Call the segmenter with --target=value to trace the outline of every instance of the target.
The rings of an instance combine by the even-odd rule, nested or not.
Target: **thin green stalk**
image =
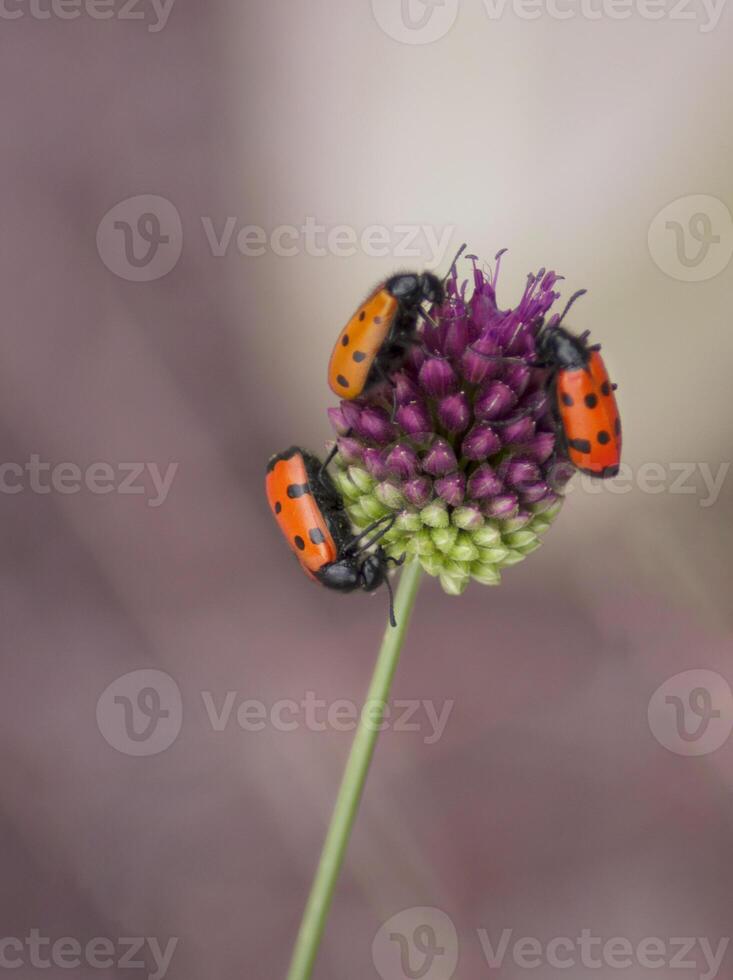
[[[403,569],[395,597],[396,628],[387,626],[370,685],[365,706],[360,717],[303,917],[293,952],[287,980],[309,980],[322,936],[333,894],[357,812],[387,700],[416,597],[421,576],[419,561],[413,560]]]

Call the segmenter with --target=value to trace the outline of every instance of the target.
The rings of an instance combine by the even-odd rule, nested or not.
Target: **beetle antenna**
[[[389,531],[397,519],[395,514],[390,515],[385,515],[381,518],[375,521],[352,539],[345,547],[345,552],[349,552],[354,551],[359,552],[367,550]],[[356,548],[355,547],[360,540],[371,533],[380,525],[384,524],[387,522],[386,526],[382,527],[372,539]]]
[[[417,312],[419,316],[420,316],[434,328],[437,329],[438,325],[429,314],[428,314],[420,307],[418,307]]]
[[[575,292],[568,301],[560,317],[555,326],[559,326],[575,301],[583,295],[587,293],[587,289],[582,289]]]
[[[326,473],[328,467],[337,453],[338,451],[338,437],[328,455],[322,463],[318,472],[318,477],[320,482],[323,482],[324,476]],[[345,434],[345,437],[349,437],[354,429],[349,428]]]

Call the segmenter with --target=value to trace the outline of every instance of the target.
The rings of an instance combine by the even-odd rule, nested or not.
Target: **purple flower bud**
[[[528,504],[535,503],[544,498],[550,488],[542,480],[522,488],[521,493],[522,501]]]
[[[435,316],[432,316],[433,323],[425,322],[422,323],[422,342],[421,351],[423,354],[423,360],[418,368],[421,366],[427,356],[426,351],[434,355],[441,356],[442,352],[442,343],[443,331],[436,320]]]
[[[506,367],[504,378],[505,382],[509,385],[519,398],[524,393],[528,385],[531,374],[530,368],[526,364],[516,361],[508,361]]]
[[[463,317],[452,317],[446,321],[446,327],[445,336],[442,347],[445,354],[450,357],[460,357],[465,350],[468,342],[468,325]]]
[[[503,362],[494,356],[484,354],[475,349],[475,345],[464,351],[461,360],[461,367],[464,378],[472,384],[477,384],[501,374],[503,369]]]
[[[490,332],[486,330],[471,344],[471,349],[485,356],[490,356],[499,363],[503,363],[497,359],[503,354],[502,349],[495,336],[492,336]]]
[[[378,443],[389,443],[394,437],[394,426],[390,423],[388,413],[379,407],[370,405],[363,409],[355,426],[357,433],[363,438],[370,439]]]
[[[426,360],[419,372],[419,381],[424,390],[432,397],[442,397],[456,388],[457,380],[455,373],[447,360],[433,357]]]
[[[350,427],[340,406],[328,408],[328,414],[330,422],[337,434],[343,435],[348,431]]]
[[[425,361],[427,356],[421,345],[416,344],[412,344],[409,349],[405,361],[405,366],[409,368],[413,374],[417,374]]]
[[[494,496],[501,493],[503,489],[503,484],[492,467],[487,462],[477,468],[469,478],[467,486],[467,492],[469,497],[480,500],[487,497]]]
[[[416,475],[419,469],[419,461],[416,453],[410,446],[403,444],[397,444],[389,453],[386,460],[388,471],[402,479],[408,479]]]
[[[524,331],[522,328],[522,319],[517,310],[512,310],[505,317],[498,332],[498,336],[506,355],[514,357],[519,356],[523,353],[524,341]]]
[[[424,457],[422,462],[423,470],[433,476],[441,476],[450,472],[456,468],[457,464],[457,460],[454,452],[451,446],[442,438],[436,438],[432,445]]]
[[[370,475],[376,480],[382,482],[386,477],[388,472],[385,460],[386,456],[386,451],[371,447],[366,447],[363,451],[363,461]]]
[[[394,385],[396,400],[399,405],[404,405],[420,397],[420,389],[413,379],[408,376],[403,370],[393,376]]]
[[[340,404],[341,413],[348,429],[353,429],[357,427],[361,416],[361,408],[352,402],[343,400]]]
[[[534,508],[535,513],[543,513],[557,502],[559,498],[552,490],[548,490],[548,491],[541,500],[535,503]]]
[[[501,518],[513,515],[518,510],[518,498],[510,494],[496,496],[489,499],[484,506],[484,513],[488,516]]]
[[[443,427],[450,433],[454,434],[465,430],[471,421],[471,408],[466,396],[462,391],[447,396],[441,400],[438,406],[438,417]]]
[[[564,459],[556,459],[547,470],[546,475],[546,480],[550,488],[554,491],[561,491],[565,485],[574,474],[575,470],[572,463]]]
[[[488,383],[479,395],[475,403],[474,409],[476,417],[482,420],[502,419],[515,404],[517,400],[513,391],[503,382],[495,380]]]
[[[419,436],[433,431],[433,423],[429,410],[423,401],[413,401],[399,408],[396,415],[396,420],[407,436]]]
[[[534,434],[535,428],[535,421],[529,416],[519,417],[515,421],[503,425],[501,429],[502,440],[506,444],[522,444],[528,442]]]
[[[528,443],[526,449],[527,455],[540,463],[547,461],[554,452],[556,441],[556,435],[552,432],[538,432]]]
[[[530,412],[535,419],[539,419],[550,410],[550,398],[546,389],[542,387],[526,395],[523,400],[523,408]]]
[[[464,438],[461,449],[461,453],[466,459],[479,461],[483,460],[497,452],[501,447],[501,441],[499,437],[488,423],[476,423]]]
[[[464,498],[466,485],[466,478],[465,474],[459,470],[435,480],[435,489],[437,493],[445,502],[451,506],[456,507],[462,503]]]
[[[502,473],[507,484],[511,487],[518,489],[525,490],[532,484],[537,482],[540,478],[540,472],[538,466],[531,460],[520,458],[515,458],[508,461]]]
[[[432,480],[425,476],[421,476],[412,479],[405,483],[402,489],[403,494],[410,504],[418,508],[422,508],[432,499],[433,493],[433,487]]]
[[[358,439],[342,436],[338,438],[338,452],[348,465],[359,463],[363,461],[363,445]]]

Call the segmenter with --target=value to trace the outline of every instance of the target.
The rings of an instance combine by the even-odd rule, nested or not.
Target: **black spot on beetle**
[[[610,442],[610,437],[609,433],[605,430],[600,430],[597,435],[597,440],[599,444],[604,445]]]
[[[585,454],[590,453],[591,449],[590,441],[583,439],[572,439],[567,442],[569,446],[577,451]]]
[[[353,360],[358,363],[362,362],[367,356],[367,354],[361,351],[355,351],[352,356]]]
[[[325,536],[321,530],[317,528],[309,529],[309,537],[312,543],[316,545],[323,543],[325,540]]]
[[[349,388],[349,382],[343,375],[339,374],[336,379],[337,383],[344,388]]]
[[[561,395],[561,399],[563,404],[568,407],[573,406],[574,402],[573,397],[564,391]]]
[[[296,499],[311,492],[308,482],[303,484],[290,484],[287,488],[287,494],[289,498]]]
[[[344,335],[342,339],[342,344],[344,347],[348,346],[349,342],[349,338],[348,334],[344,334]]]
[[[276,514],[280,513],[282,509],[282,505],[278,500],[275,504],[274,509]]]
[[[585,396],[584,401],[586,406],[590,409],[594,409],[598,403],[598,399],[595,393],[590,393]]]
[[[302,537],[297,534],[294,538],[294,542],[297,548],[302,551],[305,547],[305,543]]]

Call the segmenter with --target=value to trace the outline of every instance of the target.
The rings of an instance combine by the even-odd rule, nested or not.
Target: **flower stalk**
[[[419,561],[410,561],[402,571],[395,598],[396,627],[387,626],[352,745],[295,945],[286,980],[308,980],[311,976],[334,891],[356,816],[383,716],[419,586],[422,570]]]

